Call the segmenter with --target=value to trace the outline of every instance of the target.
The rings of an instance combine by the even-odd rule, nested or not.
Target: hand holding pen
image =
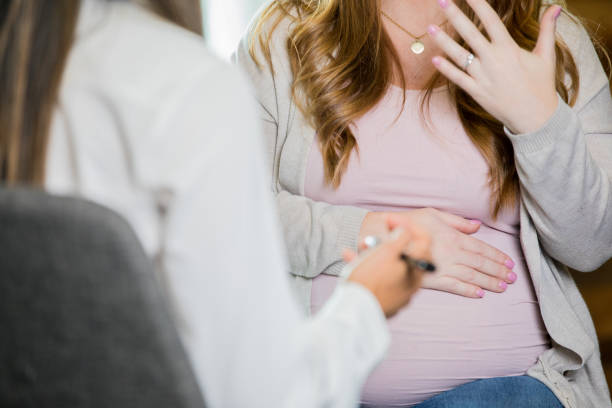
[[[400,259],[406,264],[407,268],[415,268],[420,269],[425,272],[432,273],[436,271],[436,268],[434,264],[426,260],[420,259],[415,259],[404,253],[400,254]],[[364,247],[367,249],[372,249],[378,246],[382,241],[380,238],[373,236],[367,236],[364,240]]]
[[[388,231],[393,230],[382,239],[371,237],[360,244],[360,253],[347,250],[344,254],[344,258],[348,265],[343,273],[348,282],[359,283],[371,292],[377,299],[386,316],[391,317],[407,304],[414,293],[420,288],[424,269],[432,269],[433,265],[428,265],[431,251],[431,238],[428,232],[416,224],[411,226],[401,227],[394,227],[388,222]]]

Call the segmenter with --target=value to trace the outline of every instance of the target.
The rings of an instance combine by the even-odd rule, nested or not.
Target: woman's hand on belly
[[[369,213],[364,220],[360,233],[360,240],[369,235],[382,236],[387,229],[388,221],[394,225],[407,227],[417,225],[429,232],[432,240],[432,257],[437,269],[434,274],[426,274],[423,278],[421,287],[450,293],[471,298],[483,298],[485,290],[498,293],[503,292],[507,289],[507,285],[515,282],[518,276],[511,270],[515,263],[508,255],[469,235],[477,232],[481,224],[458,216],[433,209],[423,209],[397,213],[377,212]]]

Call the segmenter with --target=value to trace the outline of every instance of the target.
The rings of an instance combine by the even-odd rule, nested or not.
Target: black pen
[[[400,257],[406,264],[412,267],[415,267],[424,271],[428,273],[432,273],[436,271],[435,265],[429,262],[424,260],[414,259],[405,254],[401,254]]]
[[[430,262],[424,260],[418,259],[414,259],[409,256],[405,254],[401,254],[400,259],[407,264],[408,267],[414,267],[422,270],[428,273],[432,273],[436,271],[435,265]],[[380,238],[373,236],[368,236],[364,238],[364,243],[367,248],[371,249],[377,246],[382,242]]]

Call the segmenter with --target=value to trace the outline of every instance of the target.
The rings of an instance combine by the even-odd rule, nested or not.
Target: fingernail
[[[439,67],[441,65],[442,61],[441,57],[435,56],[437,57],[433,57],[432,62],[436,67]]]
[[[437,26],[433,25],[429,25],[428,27],[428,31],[430,35],[435,35],[439,30],[439,28]]]
[[[472,219],[470,220],[469,220],[471,224],[480,225],[482,224],[482,221],[476,219]]]
[[[562,11],[563,10],[561,6],[558,6],[558,8],[556,12],[555,13],[554,18],[556,19],[561,15]]]
[[[510,259],[508,259],[505,263],[504,265],[509,269],[513,269],[515,265],[515,262]]]
[[[441,8],[446,9],[448,7],[449,3],[449,1],[447,0],[438,0],[438,2]]]
[[[507,275],[507,279],[512,283],[513,283],[517,280],[517,276],[516,273],[512,272],[511,272]]]
[[[499,287],[503,290],[505,291],[508,287],[508,284],[506,282],[502,281],[499,283]]]
[[[480,289],[476,293],[479,298],[483,298],[485,295],[485,294],[484,290]]]

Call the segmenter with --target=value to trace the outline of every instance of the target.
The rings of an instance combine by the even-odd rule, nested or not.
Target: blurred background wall
[[[224,58],[228,58],[245,30],[248,23],[253,15],[265,0],[204,0],[203,5],[206,37],[213,50]],[[607,370],[609,384],[612,380],[612,261],[598,271],[590,274],[575,274],[576,279],[590,308],[599,334],[603,359]],[[606,44],[608,50],[612,51],[612,0],[568,0],[569,11],[581,17],[596,37]]]

